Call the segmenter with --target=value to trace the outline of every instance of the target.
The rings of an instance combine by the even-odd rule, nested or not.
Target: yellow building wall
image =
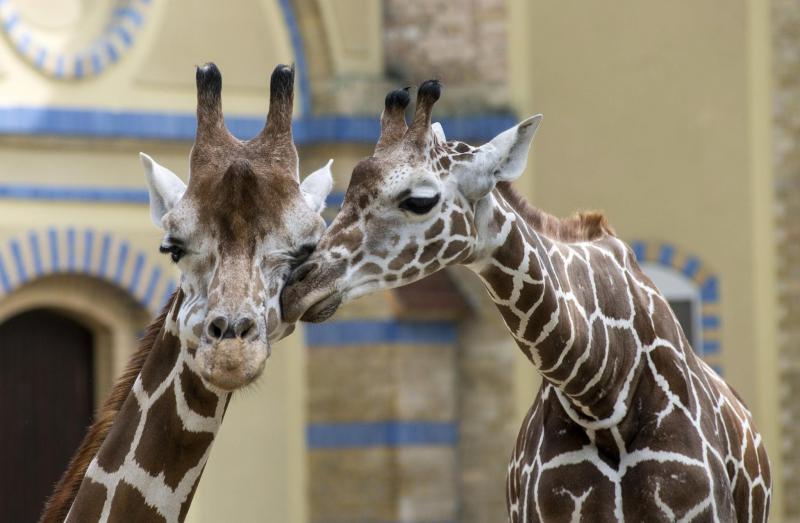
[[[194,66],[209,62],[216,62],[222,72],[224,88],[223,97],[226,114],[266,115],[269,76],[276,63],[293,63],[294,56],[283,14],[277,0],[237,0],[235,7],[212,1],[172,0],[168,2],[141,2],[142,28],[132,33],[133,43],[116,64],[112,64],[99,75],[79,81],[55,81],[43,78],[42,74],[23,60],[11,45],[0,45],[0,98],[7,106],[27,106],[86,107],[122,110],[163,111],[192,114],[195,109]],[[82,33],[102,35],[104,27],[102,18],[78,28]],[[52,40],[45,34],[40,40],[47,42]]]
[[[781,521],[780,442],[777,397],[772,229],[772,175],[769,134],[770,119],[768,6],[756,1],[662,2],[573,3],[515,0],[511,2],[510,39],[512,96],[522,117],[543,112],[544,120],[535,142],[526,179],[520,181],[530,199],[539,207],[562,217],[580,209],[603,209],[622,239],[668,242],[698,258],[720,278],[721,353],[724,376],[752,408],[772,458],[774,483],[773,520]],[[518,397],[522,401],[532,393],[526,374],[520,370]]]

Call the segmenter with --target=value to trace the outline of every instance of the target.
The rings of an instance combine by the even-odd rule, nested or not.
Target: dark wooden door
[[[0,521],[31,522],[38,520],[44,502],[76,449],[91,419],[93,408],[93,341],[91,332],[75,321],[50,310],[33,310],[11,318],[0,326]]]

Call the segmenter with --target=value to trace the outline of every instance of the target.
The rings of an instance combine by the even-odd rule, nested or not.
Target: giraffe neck
[[[67,522],[104,521],[118,517],[126,520],[181,521],[185,518],[230,397],[229,393],[211,390],[194,370],[187,343],[179,338],[176,321],[183,295],[179,293],[154,342],[151,351],[100,448],[91,461],[68,515]]]
[[[630,251],[621,241],[610,235],[603,235],[592,241],[560,242],[539,231],[498,192],[494,191],[486,204],[492,207],[489,227],[495,239],[488,254],[470,266],[483,280],[517,344],[548,383],[555,387],[557,397],[573,420],[592,428],[603,428],[617,423],[625,416],[630,392],[637,377],[642,345],[637,333],[638,322],[649,321],[646,304],[642,303],[640,291],[632,288],[630,275],[632,260]]]

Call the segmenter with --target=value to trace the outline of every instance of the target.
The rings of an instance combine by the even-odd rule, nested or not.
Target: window
[[[665,296],[682,327],[686,336],[696,353],[703,357],[702,329],[701,320],[701,291],[694,282],[675,269],[650,262],[640,263],[644,272],[650,277],[661,292]]]

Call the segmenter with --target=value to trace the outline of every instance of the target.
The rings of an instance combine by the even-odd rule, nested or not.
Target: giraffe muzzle
[[[342,303],[342,295],[334,289],[325,287],[313,289],[304,281],[292,283],[284,288],[281,297],[281,303],[283,319],[290,324],[300,320],[315,323],[322,322],[331,317]]]
[[[202,344],[198,349],[196,357],[202,377],[214,386],[227,391],[239,389],[251,383],[261,375],[271,351],[270,343],[257,340],[247,341],[240,338],[230,337],[211,343]]]
[[[338,293],[334,293],[310,306],[302,315],[300,319],[306,322],[318,323],[323,322],[330,318],[338,309],[342,302],[342,296]]]
[[[261,335],[259,325],[253,316],[245,313],[235,314],[218,313],[209,315],[205,325],[204,334],[196,354],[196,358],[201,375],[213,385],[223,390],[232,391],[248,385],[260,375],[270,354],[270,344],[266,337]]]

